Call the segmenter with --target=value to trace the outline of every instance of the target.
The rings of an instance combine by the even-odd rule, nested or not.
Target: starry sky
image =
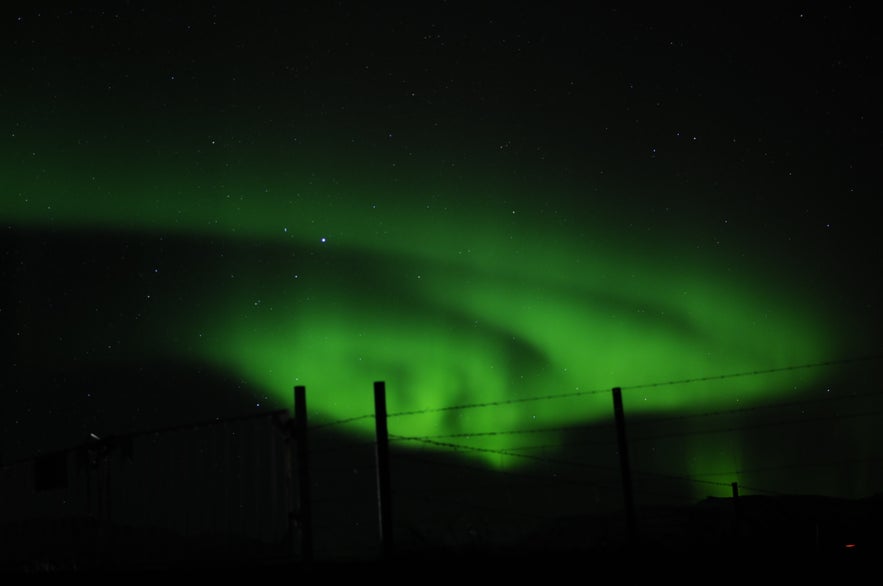
[[[564,3],[306,3],[225,6],[199,3],[171,10],[140,3],[61,10],[34,4],[2,8],[0,105],[0,216],[4,363],[1,454],[7,461],[77,444],[88,437],[291,407],[293,385],[307,386],[311,421],[334,424],[353,437],[372,437],[373,381],[386,381],[391,435],[489,467],[512,470],[543,457],[567,457],[569,442],[613,419],[609,389],[620,386],[629,418],[668,421],[658,438],[635,447],[636,468],[723,482],[686,489],[690,497],[727,493],[732,480],[772,491],[811,491],[857,498],[879,491],[880,250],[875,198],[880,194],[879,41],[866,10],[851,5],[654,7],[595,2],[576,11]]]

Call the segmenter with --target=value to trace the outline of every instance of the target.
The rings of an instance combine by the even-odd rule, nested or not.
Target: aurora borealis
[[[869,199],[879,194],[875,168],[881,150],[865,85],[869,56],[840,43],[861,41],[842,32],[826,36],[830,19],[859,27],[859,15],[778,14],[763,23],[736,12],[734,22],[598,8],[580,17],[531,4],[455,15],[438,5],[424,14],[344,6],[205,13],[135,9],[57,13],[4,9],[4,67],[10,72],[3,90],[2,193],[4,315],[15,347],[6,394],[19,409],[4,416],[4,450],[27,455],[29,431],[58,416],[72,429],[143,423],[131,412],[121,420],[101,400],[123,406],[122,389],[100,389],[100,375],[70,374],[161,363],[187,364],[239,381],[240,393],[200,407],[205,416],[290,405],[292,385],[306,385],[313,422],[355,419],[344,431],[370,438],[371,383],[386,381],[390,412],[427,412],[391,420],[391,433],[406,437],[476,435],[449,441],[479,447],[478,460],[496,466],[504,455],[540,442],[536,436],[482,433],[550,429],[541,442],[556,444],[565,429],[610,422],[610,387],[622,386],[630,415],[670,417],[799,401],[828,393],[866,392],[876,384],[864,370],[796,367],[873,355],[879,346],[876,274],[880,267]],[[694,476],[739,470],[754,432],[687,440],[674,471]],[[820,489],[862,495],[882,479],[855,470],[847,487],[819,478]],[[872,444],[861,426],[838,436],[847,450]],[[703,384],[647,385],[752,372]],[[156,420],[171,408],[133,397]],[[47,406],[54,394],[82,423]],[[450,407],[484,403],[500,407],[450,412]]]

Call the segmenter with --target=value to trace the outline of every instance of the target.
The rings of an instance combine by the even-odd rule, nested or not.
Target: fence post
[[[620,386],[612,389],[619,450],[622,484],[626,521],[627,539],[630,545],[634,546],[636,539],[636,528],[635,513],[633,501],[631,476],[623,406]]]
[[[732,482],[731,484],[733,503],[734,524],[733,525],[734,535],[736,539],[741,538],[742,530],[742,517],[741,502],[739,498],[738,482]]]
[[[393,549],[393,534],[391,504],[391,489],[389,465],[389,453],[385,385],[384,381],[376,381],[374,385],[376,440],[377,477],[378,489],[379,522],[382,558],[390,559]]]
[[[295,439],[297,452],[298,496],[298,528],[301,540],[301,552],[304,562],[311,562],[313,555],[313,536],[310,491],[311,481],[309,471],[309,454],[307,442],[307,416],[305,390],[304,386],[294,386],[295,404]]]

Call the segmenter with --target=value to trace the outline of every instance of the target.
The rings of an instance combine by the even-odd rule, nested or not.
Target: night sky
[[[690,499],[729,494],[731,481],[761,490],[863,497],[881,491],[879,215],[881,145],[878,38],[869,10],[845,4],[683,7],[591,3],[577,11],[562,3],[292,3],[220,7],[206,3],[166,9],[138,3],[60,10],[33,3],[2,8],[0,110],[0,315],[4,345],[0,453],[7,462],[82,443],[86,438],[291,407],[293,385],[306,385],[311,423],[331,423],[354,439],[372,439],[373,382],[386,382],[391,434],[400,442],[492,469],[516,471],[539,461],[590,456],[573,441],[612,423],[611,387],[622,387],[624,406],[639,440],[632,453],[636,469],[720,483],[681,485]]]

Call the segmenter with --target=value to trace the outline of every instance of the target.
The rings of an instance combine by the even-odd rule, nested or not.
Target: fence
[[[850,547],[881,548],[876,529],[883,520],[883,507],[876,493],[883,484],[883,444],[876,440],[883,410],[883,396],[866,364],[860,366],[867,384],[851,387],[840,378],[818,382],[803,391],[711,410],[700,400],[682,411],[645,413],[631,407],[658,387],[717,386],[721,377],[558,394],[417,411],[387,413],[391,460],[385,473],[380,468],[381,437],[320,450],[319,443],[330,426],[313,427],[310,434],[315,472],[331,477],[313,502],[316,528],[317,550],[321,555],[382,556],[393,548],[399,556],[449,556],[472,552],[521,552],[527,554],[603,551],[637,542],[682,553],[695,549],[747,548],[834,554]],[[524,401],[568,401],[597,400],[607,405],[608,417],[589,424],[541,427],[526,422],[506,430],[503,426],[454,433],[399,435],[404,420],[432,415],[432,411],[454,412],[484,410],[502,412]],[[367,494],[375,501],[362,501],[360,511],[334,518],[333,511],[352,504]],[[507,447],[487,447],[502,436],[520,438]],[[361,546],[334,550],[343,541],[356,542],[355,533],[362,534]],[[382,481],[388,474],[391,494],[384,497]],[[385,502],[392,519],[383,518]],[[764,376],[764,372],[732,376]]]
[[[88,444],[0,467],[0,482],[3,489],[2,511],[4,541],[0,559],[6,567],[36,564],[65,568],[166,564],[171,562],[219,559],[228,556],[266,558],[290,554],[292,497],[291,443],[287,427],[288,415],[283,411],[257,417],[221,420],[109,438],[92,437]]]
[[[314,425],[306,423],[306,387],[295,387],[295,420],[284,410],[256,417],[216,421],[92,441],[77,448],[3,466],[4,565],[146,565],[203,559],[311,560],[373,560],[398,556],[450,556],[468,552],[522,551],[531,553],[604,551],[639,541],[678,550],[749,543],[819,552],[850,547],[880,548],[875,528],[882,522],[880,501],[867,492],[883,485],[882,447],[872,440],[880,423],[883,397],[875,384],[832,391],[823,383],[796,397],[705,411],[700,402],[691,412],[643,414],[628,410],[646,389],[628,387],[530,398],[547,402],[590,398],[608,402],[610,416],[589,425],[480,429],[453,434],[397,435],[401,421],[439,410],[387,413],[385,383],[374,384],[374,436],[347,432],[351,420]],[[506,410],[510,401],[444,407],[443,411]],[[517,445],[488,447],[488,438],[521,437]],[[714,384],[714,379],[660,383],[665,385]]]

